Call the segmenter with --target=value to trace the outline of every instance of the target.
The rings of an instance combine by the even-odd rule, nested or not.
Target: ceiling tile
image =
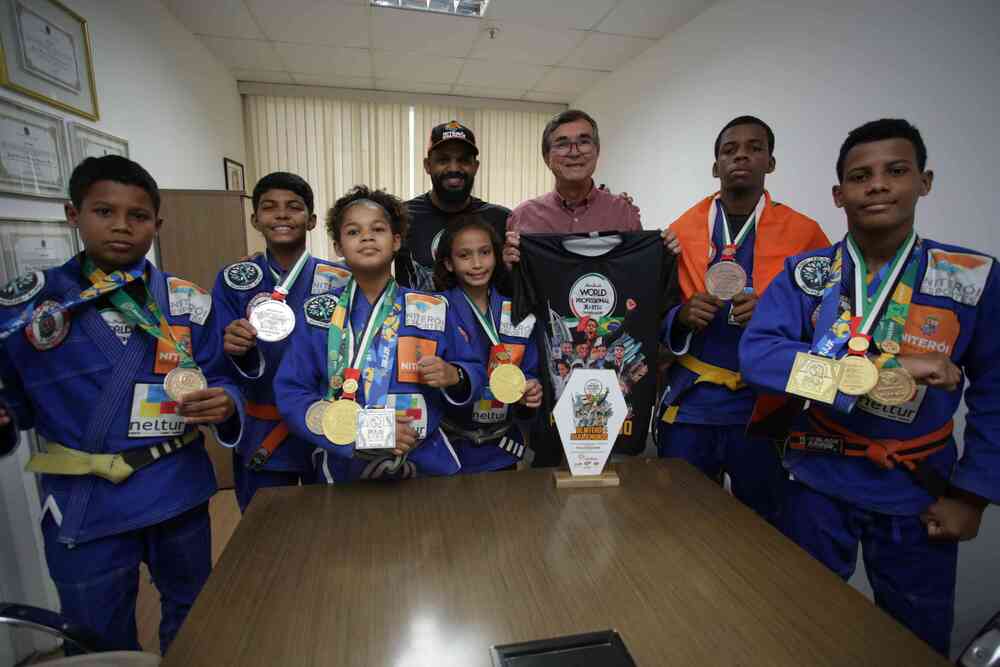
[[[231,72],[238,81],[248,81],[266,83],[294,83],[291,75],[286,72],[278,71],[250,70],[244,69],[232,69]]]
[[[345,4],[328,0],[294,0],[279,2],[272,0],[247,0],[248,6],[269,39],[285,42],[323,44],[345,47],[369,47],[368,6]]]
[[[483,97],[488,98],[517,100],[521,98],[525,91],[523,88],[514,89],[506,88],[467,86],[457,86],[452,89],[452,94],[469,97]]]
[[[271,42],[206,36],[200,36],[201,41],[224,63],[231,68],[235,68],[276,71],[285,69]]]
[[[434,83],[395,79],[376,79],[375,86],[378,90],[407,92],[411,92],[429,94],[449,94],[452,88],[451,84],[445,83]]]
[[[324,75],[302,74],[292,72],[292,77],[295,84],[361,89],[372,89],[374,84],[372,77],[362,76]]]
[[[455,82],[464,61],[457,58],[448,58],[436,56],[400,53],[385,51],[374,51],[374,73],[376,77],[420,81],[431,83],[443,83],[450,84]]]
[[[287,70],[296,73],[322,75],[372,76],[369,51],[365,49],[332,47],[326,46],[282,43],[275,43],[276,50]]]
[[[191,33],[251,39],[263,39],[264,37],[242,0],[216,0],[212,3],[201,0],[164,0],[165,5]]]
[[[668,2],[661,0],[623,0],[596,29],[602,32],[658,38],[679,27],[712,5],[712,0],[672,0]]]
[[[561,30],[532,25],[497,21],[494,25],[498,28],[495,38],[491,39],[484,29],[469,57],[480,59],[509,61],[545,65],[554,65],[567,56],[583,39],[588,34],[581,31],[565,29]]]
[[[479,19],[432,14],[417,11],[392,9],[371,8],[371,47],[375,49],[391,49],[397,51],[430,54],[457,57],[465,57],[471,49],[479,34],[481,23]]]
[[[588,30],[594,27],[619,0],[492,0],[488,6],[484,20],[494,19],[501,21],[508,21],[566,29]]]
[[[567,104],[571,101],[572,95],[568,94],[530,91],[523,96],[523,100],[550,103],[558,103]]]
[[[552,69],[545,77],[532,88],[533,92],[544,92],[565,93],[576,95],[583,92],[603,77],[606,73],[592,70],[558,67]]]
[[[657,40],[591,32],[587,37],[562,64],[567,66],[605,70],[610,71],[616,69],[647,49],[656,44]]]
[[[548,68],[539,66],[509,63],[493,61],[467,60],[458,81],[458,85],[481,87],[493,87],[525,90],[529,89],[544,76]]]

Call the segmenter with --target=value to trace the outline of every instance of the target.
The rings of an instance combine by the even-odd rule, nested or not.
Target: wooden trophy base
[[[596,475],[582,475],[574,476],[567,470],[558,470],[553,473],[555,484],[557,488],[577,488],[600,487],[616,487],[620,485],[620,479],[616,471],[609,467],[600,474]]]

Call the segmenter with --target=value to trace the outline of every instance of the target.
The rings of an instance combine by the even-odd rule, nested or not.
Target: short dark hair
[[[76,209],[81,209],[88,192],[95,183],[102,181],[111,181],[126,185],[136,186],[146,191],[152,201],[154,212],[158,215],[161,201],[160,193],[157,184],[151,175],[138,163],[117,155],[107,155],[102,157],[89,157],[78,164],[71,174],[69,185],[69,194],[71,202]]]
[[[304,200],[309,214],[312,215],[314,208],[314,196],[311,186],[301,177],[293,173],[280,171],[268,174],[259,180],[255,186],[252,195],[253,210],[256,214],[263,194],[271,190],[286,190],[294,193]]]
[[[494,227],[488,223],[478,214],[473,213],[460,216],[446,229],[438,245],[434,263],[433,278],[435,288],[440,291],[450,289],[458,285],[457,279],[453,272],[449,271],[445,264],[445,260],[451,258],[454,240],[460,232],[469,229],[479,229],[486,233],[492,246],[495,260],[495,266],[490,281],[490,285],[497,285],[506,269],[502,261],[502,243],[498,234]]]
[[[717,159],[720,151],[722,135],[729,129],[735,126],[744,125],[756,125],[765,129],[767,137],[769,155],[773,155],[775,143],[775,136],[773,131],[767,123],[757,117],[748,115],[744,115],[733,119],[722,128],[717,136],[714,146],[714,155]]]
[[[894,119],[884,118],[869,122],[851,131],[841,146],[836,165],[838,181],[842,183],[844,175],[844,165],[847,154],[854,147],[861,144],[899,138],[909,141],[914,147],[916,154],[918,168],[921,173],[925,170],[927,159],[927,149],[919,130],[905,119]]]
[[[327,230],[332,239],[339,242],[339,234],[343,224],[346,211],[360,201],[367,200],[379,205],[388,214],[391,230],[405,239],[408,226],[408,213],[406,207],[400,199],[382,190],[373,190],[365,185],[357,185],[337,200],[327,214],[326,223]]]
[[[598,126],[595,120],[588,114],[582,110],[570,109],[560,113],[551,119],[546,125],[543,131],[542,140],[542,153],[543,157],[547,157],[550,151],[551,145],[551,136],[559,126],[580,120],[586,120],[592,126],[593,132],[592,138],[596,147],[600,149],[600,143]]]

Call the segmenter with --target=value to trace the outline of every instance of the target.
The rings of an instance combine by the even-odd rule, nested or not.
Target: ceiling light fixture
[[[490,0],[370,0],[370,5],[375,7],[413,10],[480,18],[484,15]]]

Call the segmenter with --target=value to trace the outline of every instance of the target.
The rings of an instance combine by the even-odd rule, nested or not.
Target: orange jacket
[[[782,271],[784,261],[787,257],[830,245],[829,240],[815,221],[785,205],[774,205],[769,194],[765,189],[765,203],[756,227],[754,251],[753,286],[757,293],[761,294],[775,277]],[[706,291],[705,275],[709,265],[709,245],[714,219],[708,219],[717,193],[702,200],[683,214],[671,225],[682,246],[679,268],[679,280],[685,301],[697,293]]]

